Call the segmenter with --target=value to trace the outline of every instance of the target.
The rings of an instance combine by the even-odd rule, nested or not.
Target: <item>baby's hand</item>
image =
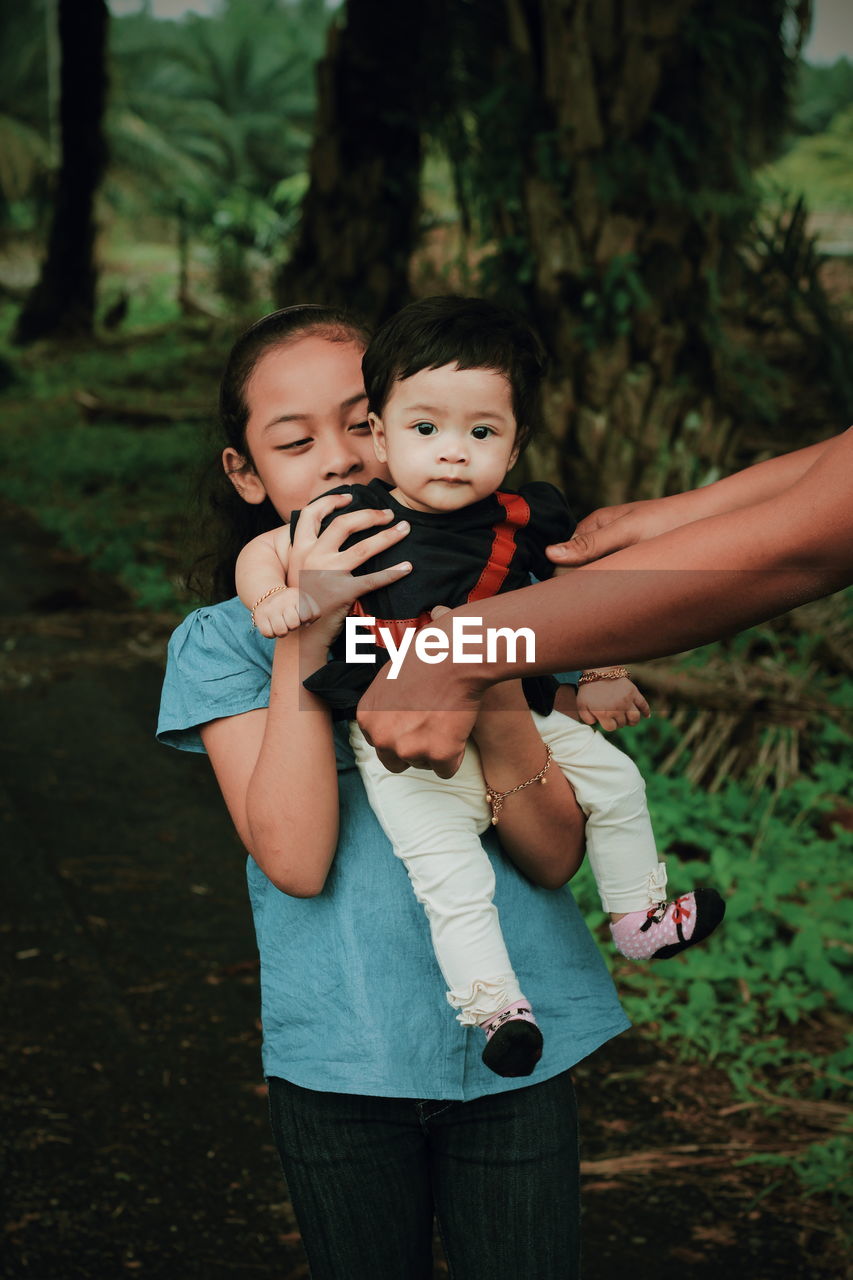
[[[285,587],[257,603],[252,612],[253,625],[267,638],[281,637],[316,619],[319,615],[319,611],[313,600],[306,594],[295,588]]]
[[[639,690],[629,678],[624,677],[613,680],[601,680],[579,685],[577,696],[577,707],[580,719],[589,726],[598,723],[605,731],[611,731],[627,725],[636,725],[641,718],[651,716],[649,705]]]

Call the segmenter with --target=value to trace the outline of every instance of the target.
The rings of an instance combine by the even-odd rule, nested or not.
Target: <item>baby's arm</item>
[[[252,622],[262,634],[270,638],[285,635],[310,619],[302,616],[299,593],[295,588],[288,588],[286,582],[291,547],[289,526],[285,525],[257,536],[242,549],[236,563],[235,572],[237,591],[242,602],[252,613]]]
[[[580,684],[577,695],[577,706],[579,719],[589,725],[598,724],[607,731],[638,724],[641,718],[648,718],[651,714],[648,702],[629,676],[613,677],[609,673],[625,670],[623,667],[589,669],[584,673],[602,677]]]

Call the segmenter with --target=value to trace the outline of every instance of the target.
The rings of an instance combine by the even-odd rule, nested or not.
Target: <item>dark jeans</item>
[[[314,1092],[273,1077],[269,1082],[272,1127],[314,1280],[428,1280],[432,1276],[431,1245],[433,1216],[437,1218],[451,1274],[456,1280],[575,1280],[579,1275],[579,1186],[577,1108],[570,1074],[566,1072],[549,1081],[466,1102],[406,1100]]]

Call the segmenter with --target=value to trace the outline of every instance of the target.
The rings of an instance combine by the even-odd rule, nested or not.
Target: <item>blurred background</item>
[[[458,290],[501,298],[530,316],[551,353],[544,432],[524,460],[524,474],[561,484],[577,511],[702,485],[741,466],[837,433],[853,416],[853,12],[848,0],[421,0],[412,6],[373,0],[33,0],[0,8],[0,414],[6,571],[0,600],[9,718],[4,814],[12,843],[30,856],[10,859],[9,986],[16,1004],[5,1049],[14,1190],[6,1229],[4,1274],[46,1277],[307,1273],[267,1143],[259,1074],[254,957],[237,850],[203,767],[149,746],[166,635],[195,601],[183,580],[198,545],[194,500],[200,472],[213,453],[217,381],[233,337],[266,310],[300,301],[343,303],[374,324],[413,297]],[[841,1276],[849,1170],[845,1101],[850,945],[841,891],[853,824],[849,791],[851,686],[850,596],[838,595],[720,645],[638,670],[656,717],[620,743],[640,760],[673,884],[709,879],[731,899],[722,936],[659,974],[614,966],[637,1030],[578,1072],[588,1111],[586,1170],[590,1278],[618,1275],[657,1230],[680,1235],[654,1247],[648,1275]],[[590,879],[576,884],[590,926],[605,933]],[[214,1142],[204,1099],[230,1116]],[[131,1077],[147,1102],[134,1107],[119,1085]]]

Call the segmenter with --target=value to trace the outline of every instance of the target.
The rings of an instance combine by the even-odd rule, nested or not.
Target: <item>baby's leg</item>
[[[552,751],[555,760],[572,785],[580,805],[587,816],[587,852],[603,906],[613,917],[612,931],[617,948],[630,958],[669,957],[705,938],[722,919],[725,904],[714,890],[698,889],[667,905],[664,897],[667,879],[665,864],[659,859],[646,800],[644,781],[634,762],[597,731],[556,711],[546,717],[533,713],[539,732]]]
[[[526,1066],[525,1070],[501,1070],[508,1064],[483,1059],[500,1074],[529,1074],[541,1053],[542,1040],[509,959],[493,899],[495,880],[491,863],[478,838],[489,827],[490,813],[476,747],[469,743],[461,768],[451,780],[440,779],[429,770],[410,769],[399,775],[388,772],[353,722],[350,729],[350,741],[374,812],[407,870],[417,898],[424,907],[429,922],[435,955],[448,986],[447,998],[462,1025],[485,1025],[500,1018],[501,1040],[508,1043],[522,1037],[528,1044],[526,1052],[510,1054],[509,1067]],[[504,1026],[509,1021],[524,1023],[523,1033]]]

